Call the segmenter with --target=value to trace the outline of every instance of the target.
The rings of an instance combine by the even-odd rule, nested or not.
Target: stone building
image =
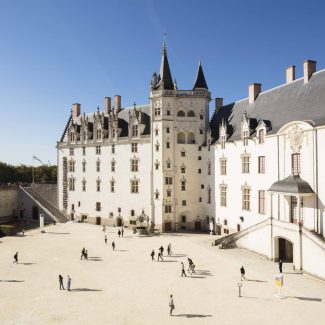
[[[325,174],[325,156],[322,150],[325,145],[325,70],[316,72],[316,61],[304,61],[304,74],[302,78],[295,79],[295,67],[289,67],[286,72],[287,82],[283,85],[263,92],[260,84],[254,83],[249,86],[247,98],[224,106],[222,98],[215,98],[215,108],[209,117],[209,104],[211,97],[200,63],[193,88],[189,90],[178,90],[171,73],[164,44],[159,74],[153,74],[150,86],[150,102],[145,105],[122,108],[121,96],[115,96],[113,108],[110,97],[105,97],[105,108],[89,114],[81,113],[79,104],[73,104],[72,112],[58,145],[58,195],[59,209],[69,214],[71,218],[99,224],[131,225],[139,215],[143,215],[162,231],[173,231],[186,230],[206,231],[212,228],[217,234],[233,234],[222,243],[222,247],[237,246],[247,248],[274,260],[281,258],[293,262],[295,267],[325,278],[325,253],[324,234]],[[312,261],[316,258],[320,260],[318,264]]]

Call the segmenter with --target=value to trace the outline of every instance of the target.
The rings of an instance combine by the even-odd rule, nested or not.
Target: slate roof
[[[160,73],[158,78],[158,82],[154,89],[157,89],[174,90],[174,86],[167,56],[167,52],[166,45],[165,43],[163,44],[162,57],[160,69]]]
[[[200,61],[196,77],[195,83],[193,89],[194,90],[198,88],[207,89],[209,89],[208,88],[203,71],[203,69]]]
[[[282,180],[276,182],[272,184],[272,185],[268,191],[273,192],[283,193],[302,194],[314,194],[314,192],[310,186],[309,183],[300,178],[301,177],[297,175],[295,176],[291,175],[286,178]]]
[[[268,134],[274,134],[284,125],[289,122],[297,120],[302,121],[306,121],[316,126],[325,124],[325,69],[313,74],[308,82],[304,83],[303,77],[292,82],[272,89],[259,94],[255,102],[249,105],[248,98],[224,106],[217,112],[215,112],[210,121],[210,125],[213,141],[217,141],[219,137],[219,126],[223,119],[227,125],[228,139],[229,141],[241,139],[241,121],[245,110],[250,121],[255,118],[255,123],[259,123],[262,119],[267,126]],[[255,132],[251,129],[251,135]]]
[[[151,126],[150,119],[151,119],[150,114],[150,105],[145,105],[137,106],[135,111],[138,118],[140,124],[144,124],[145,126],[144,130],[142,135],[150,135],[150,124]],[[129,107],[123,109],[118,112],[118,128],[122,128],[121,132],[120,137],[128,137],[129,128],[128,127],[129,123],[130,111],[133,115],[134,111],[134,107]],[[88,118],[88,129],[92,132],[94,128],[93,126],[94,122],[94,113],[89,113],[85,114]],[[80,129],[81,123],[81,119],[84,115],[79,115],[78,117],[73,119],[73,123]],[[109,126],[109,117],[106,113],[104,116],[104,129],[108,130]],[[71,115],[70,117],[60,141],[61,143],[65,135],[72,120]]]

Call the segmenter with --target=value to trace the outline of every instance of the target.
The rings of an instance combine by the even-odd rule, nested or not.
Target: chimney
[[[286,70],[286,83],[289,83],[295,80],[295,66],[289,66]]]
[[[257,83],[253,83],[249,85],[249,104],[250,104],[254,103],[257,97],[261,91],[261,84]]]
[[[114,114],[117,114],[121,109],[121,96],[117,95],[115,95],[114,98]]]
[[[105,110],[105,114],[109,114],[111,111],[111,98],[109,97],[105,97],[105,106],[104,104]]]
[[[306,60],[304,63],[304,83],[307,83],[312,75],[312,74],[316,72],[316,61],[310,60]]]
[[[217,97],[216,99],[215,97],[215,111],[218,112],[223,105],[223,98],[221,98]]]
[[[73,105],[72,103],[72,116],[73,118],[77,118],[80,114],[80,106],[82,106],[78,103],[74,103]]]

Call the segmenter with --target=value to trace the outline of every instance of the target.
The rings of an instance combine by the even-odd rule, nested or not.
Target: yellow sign
[[[279,287],[282,287],[283,285],[283,275],[276,275],[275,278],[275,285]]]

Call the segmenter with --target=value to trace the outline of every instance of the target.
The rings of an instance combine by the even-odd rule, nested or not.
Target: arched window
[[[177,113],[177,116],[181,116],[181,117],[185,116],[185,112],[183,110],[179,110]]]
[[[189,132],[187,135],[187,144],[194,144],[195,142],[195,134],[193,132]]]
[[[265,134],[264,129],[260,129],[262,130],[259,130],[258,134],[258,138],[259,144],[265,143],[264,142],[264,136]]]
[[[181,132],[179,134],[178,132],[177,139],[177,143],[181,144],[185,144],[185,133]]]
[[[188,111],[187,116],[190,117],[194,117],[195,115],[194,111],[193,110],[189,110],[191,111]]]

